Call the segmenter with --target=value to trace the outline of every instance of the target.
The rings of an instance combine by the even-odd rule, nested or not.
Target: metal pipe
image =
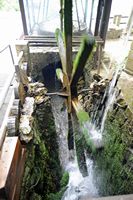
[[[96,19],[95,30],[94,35],[97,36],[99,35],[99,28],[102,14],[103,8],[103,4],[104,4],[103,0],[99,0],[97,11],[97,15]]]
[[[28,35],[27,25],[25,12],[24,5],[24,4],[23,0],[19,0],[19,4],[20,8],[22,21],[23,25],[24,35]]]
[[[94,4],[94,0],[92,0],[91,7],[91,13],[90,17],[89,30],[90,34],[91,32],[91,28],[92,22],[93,10]]]
[[[86,0],[85,4],[85,8],[84,19],[85,24],[86,22],[87,17],[88,5],[88,0]]]

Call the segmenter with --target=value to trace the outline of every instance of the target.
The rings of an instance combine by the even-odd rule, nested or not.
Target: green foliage
[[[69,173],[67,172],[65,172],[62,177],[61,182],[60,180],[60,184],[61,190],[60,188],[59,192],[55,193],[51,193],[47,195],[47,200],[61,200],[62,197],[66,189],[67,183],[68,185],[69,177]]]
[[[66,189],[67,188],[64,188],[62,189],[58,192],[54,194],[55,193],[51,193],[47,196],[46,200],[61,200],[62,197]]]
[[[66,187],[69,181],[69,173],[68,172],[64,172],[64,173],[60,182],[61,187]]]
[[[8,1],[6,0],[0,0],[0,10],[9,11],[19,11],[19,4],[17,0]]]
[[[0,0],[0,11],[4,6],[4,1],[2,0]]]
[[[104,196],[105,195],[113,195],[124,194],[133,193],[133,170],[129,165],[130,158],[132,161],[133,157],[131,156],[128,161],[125,159],[128,145],[123,140],[123,134],[125,134],[124,130],[121,129],[117,119],[113,120],[110,124],[110,119],[108,118],[105,129],[106,130],[106,134],[104,138],[104,149],[98,152],[95,155],[96,171],[96,176],[95,178],[97,182],[99,187],[99,191],[100,195]]]

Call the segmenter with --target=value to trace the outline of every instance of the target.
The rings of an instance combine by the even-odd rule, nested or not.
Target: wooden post
[[[72,25],[73,27],[72,22],[72,0],[64,0],[64,35],[65,41],[66,57],[66,69],[69,80],[71,79],[72,65]]]
[[[72,25],[73,27],[72,22],[72,0],[64,0],[64,37],[65,41],[66,59],[66,70],[68,79],[68,83],[66,89],[67,89],[68,97],[68,111],[70,114],[71,110],[71,89],[70,84],[72,69]]]

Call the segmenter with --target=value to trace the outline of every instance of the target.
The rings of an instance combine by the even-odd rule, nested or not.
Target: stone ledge
[[[125,72],[130,75],[133,75],[133,71],[132,71],[128,69],[124,69]]]
[[[81,200],[133,200],[133,194],[129,195],[125,195],[115,196],[104,197],[96,198],[84,197],[86,198],[81,198]]]

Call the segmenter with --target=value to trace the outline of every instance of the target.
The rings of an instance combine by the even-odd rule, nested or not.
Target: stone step
[[[3,199],[13,200],[17,200],[19,199],[21,184],[22,177],[24,168],[25,158],[25,150],[22,146],[18,138],[19,137],[6,137],[1,151],[0,154],[0,200]]]
[[[133,200],[133,194],[129,195],[125,195],[113,196],[105,197],[95,198],[85,197],[80,199],[83,200]]]

